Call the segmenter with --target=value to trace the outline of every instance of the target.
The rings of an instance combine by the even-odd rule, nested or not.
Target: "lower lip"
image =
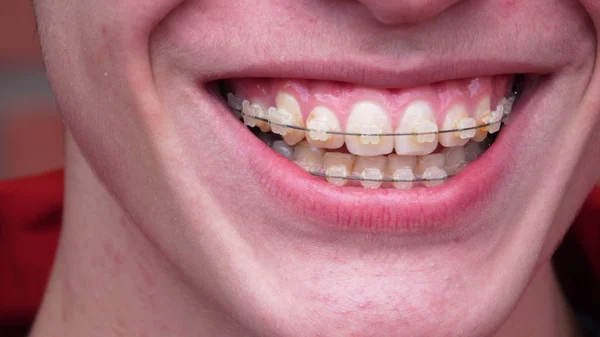
[[[473,211],[482,212],[485,207],[494,207],[495,192],[509,176],[517,160],[513,154],[515,149],[523,140],[523,133],[530,118],[519,112],[522,104],[518,104],[512,114],[510,126],[504,127],[492,146],[479,158],[470,164],[458,175],[435,187],[420,187],[402,190],[392,188],[370,189],[349,186],[341,187],[333,185],[308,173],[291,161],[277,154],[247,130],[246,126],[236,120],[228,123],[233,129],[231,134],[239,144],[246,144],[245,149],[239,152],[239,167],[254,171],[252,176],[264,177],[259,184],[271,205],[280,212],[289,212],[300,224],[315,223],[322,229],[347,232],[382,233],[401,235],[428,235],[454,231],[464,232],[472,227]],[[220,118],[235,118],[222,103],[220,112],[216,113]]]

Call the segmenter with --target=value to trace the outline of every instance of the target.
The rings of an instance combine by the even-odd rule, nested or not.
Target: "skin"
[[[600,161],[600,73],[597,66],[600,7],[595,0],[466,1],[444,0],[282,1],[257,1],[95,0],[37,0],[36,11],[48,71],[66,127],[66,193],[63,231],[54,269],[32,336],[503,336],[576,336],[578,329],[558,287],[549,260],[598,176]],[[451,240],[368,235],[321,230],[298,231],[313,226],[310,220],[295,215],[285,203],[264,198],[264,180],[259,181],[240,165],[235,153],[244,147],[224,136],[228,124],[214,118],[222,112],[202,84],[259,61],[298,62],[298,69],[312,78],[334,77],[357,70],[343,62],[378,59],[388,69],[402,66],[402,60],[423,58],[440,65],[444,56],[490,59],[502,56],[514,64],[523,61],[523,69],[547,74],[544,98],[531,107],[544,110],[523,136],[523,147],[514,151],[522,162],[497,192],[496,201],[482,209],[486,219],[475,217],[486,230],[458,234]],[[422,83],[366,74],[363,82],[373,86],[408,86]],[[301,60],[320,55],[340,65],[329,73]],[[436,76],[432,67],[420,79],[426,82]],[[283,77],[298,75],[289,70]]]

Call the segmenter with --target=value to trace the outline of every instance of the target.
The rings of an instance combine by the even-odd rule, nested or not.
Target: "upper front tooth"
[[[337,134],[331,134],[327,132],[340,132],[341,130],[340,124],[334,113],[326,107],[319,106],[312,110],[306,122],[308,130],[306,133],[306,137],[309,143],[315,146],[331,149],[335,149],[344,145],[344,136]]]
[[[458,129],[462,130],[460,133],[460,138],[463,139],[469,139],[475,136],[476,132],[475,128],[477,124],[476,120],[474,118],[466,117],[467,118],[463,118],[458,121]]]
[[[269,116],[272,123],[276,123],[281,125],[272,125],[273,129],[273,132],[277,133],[283,136],[284,141],[290,145],[294,145],[304,139],[304,131],[298,129],[286,127],[287,126],[292,126],[301,128],[304,127],[301,110],[299,103],[292,95],[282,92],[277,94],[275,101],[276,103],[276,109],[269,109],[273,116]]]
[[[326,152],[324,158],[324,167],[327,181],[331,183],[340,186],[347,184],[347,180],[339,177],[349,177],[353,169],[355,158],[355,156],[351,154],[336,152]]]
[[[354,174],[360,176],[363,180],[359,181],[361,185],[366,188],[378,188],[382,185],[382,181],[381,181],[384,177],[384,172],[386,165],[386,156],[364,157],[358,156],[354,165]]]
[[[391,122],[387,112],[380,105],[367,101],[363,101],[354,105],[351,113],[347,120],[346,131],[348,133],[360,134],[359,136],[349,135],[345,136],[346,145],[349,151],[355,155],[368,156],[374,156],[388,154],[394,150],[393,137],[379,136],[384,133],[388,134],[392,132]]]
[[[456,129],[459,131],[453,132],[440,133],[439,142],[445,147],[463,146],[468,142],[471,137],[475,135],[475,130],[459,130],[469,127],[475,126],[476,121],[468,116],[466,109],[463,105],[455,105],[448,111],[442,126],[441,130],[452,130]]]
[[[396,129],[395,133],[417,133],[420,135],[412,136],[395,136],[395,152],[400,155],[425,155],[433,152],[438,147],[438,136],[436,133],[438,129],[435,119],[434,113],[429,103],[422,101],[416,101],[408,106],[405,111],[401,121]]]
[[[415,156],[401,156],[394,154],[390,154],[387,159],[387,166],[386,170],[388,175],[392,177],[396,181],[392,184],[399,189],[404,189],[411,188],[413,185],[412,181],[416,179],[414,172],[416,168],[417,160]]]

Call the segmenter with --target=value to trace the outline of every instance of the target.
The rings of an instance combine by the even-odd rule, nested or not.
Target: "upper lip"
[[[366,59],[358,57],[351,57],[344,59],[323,60],[307,58],[296,59],[278,63],[257,61],[231,70],[226,70],[211,78],[207,78],[206,81],[236,78],[288,78],[335,81],[343,82],[372,87],[389,88],[409,88],[447,80],[463,79],[484,76],[519,74],[547,74],[553,69],[549,66],[527,62],[515,63],[489,60],[485,61],[480,60],[458,59],[410,58],[400,61],[377,57]]]
[[[248,3],[240,4],[215,24],[214,14],[209,11],[196,12],[192,19],[170,21],[165,35],[157,34],[170,42],[152,44],[153,54],[167,54],[174,60],[170,64],[195,83],[205,83],[220,79],[260,77],[327,80],[344,82],[372,87],[407,88],[448,80],[487,76],[526,73],[543,75],[552,73],[569,65],[589,50],[585,44],[571,43],[573,34],[579,33],[577,25],[554,31],[541,28],[539,24],[544,19],[544,7],[540,5],[535,17],[531,18],[531,9],[505,17],[497,12],[505,9],[498,4],[474,2],[465,8],[471,16],[460,12],[461,20],[455,20],[453,16],[441,17],[426,23],[394,27],[378,25],[361,7],[351,2],[337,2],[332,5],[345,12],[336,16],[318,6],[304,6],[300,3],[287,6],[274,6],[279,12],[263,21],[255,19],[243,12]],[[294,15],[293,21],[286,14]]]

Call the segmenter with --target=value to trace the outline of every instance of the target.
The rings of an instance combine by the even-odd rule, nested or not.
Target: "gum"
[[[501,98],[506,96],[511,84],[510,76],[499,75],[491,77],[482,77],[460,80],[445,81],[415,88],[399,89],[387,89],[369,88],[362,86],[345,83],[325,81],[281,79],[240,79],[230,80],[229,85],[237,96],[255,103],[259,103],[267,107],[275,106],[275,98],[278,92],[285,92],[294,96],[300,104],[303,120],[307,119],[311,111],[318,106],[324,106],[330,109],[337,117],[342,129],[345,129],[348,118],[354,104],[363,100],[372,101],[382,106],[389,115],[394,130],[402,118],[407,105],[414,101],[421,100],[427,101],[433,109],[438,125],[442,125],[447,113],[454,105],[461,104],[465,106],[470,117],[475,117],[475,110],[481,99],[487,96],[491,98],[491,109],[495,108]]]

